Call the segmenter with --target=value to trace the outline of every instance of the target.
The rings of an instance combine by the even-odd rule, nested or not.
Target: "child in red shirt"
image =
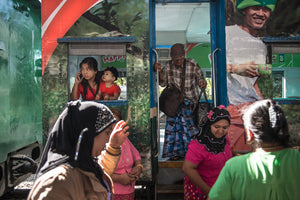
[[[98,100],[118,100],[121,90],[119,86],[115,83],[113,83],[117,80],[118,76],[118,72],[116,68],[112,66],[108,67],[103,71],[102,79],[98,93],[95,99]]]

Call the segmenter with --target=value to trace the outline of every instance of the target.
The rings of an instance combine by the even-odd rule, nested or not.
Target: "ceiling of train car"
[[[210,42],[210,20],[209,3],[186,3],[182,4],[156,4],[156,37],[157,45],[171,45],[178,42],[186,44],[187,43],[203,43]]]

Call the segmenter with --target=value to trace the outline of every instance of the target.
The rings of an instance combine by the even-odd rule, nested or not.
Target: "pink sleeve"
[[[138,160],[142,160],[141,159],[140,155],[138,151],[130,141],[128,138],[125,140],[128,140],[128,143],[130,147],[133,157],[134,161]]]
[[[197,165],[203,161],[206,156],[207,151],[206,150],[204,145],[200,144],[199,144],[197,140],[192,140],[194,141],[191,141],[188,147],[188,150],[186,154],[185,159]]]

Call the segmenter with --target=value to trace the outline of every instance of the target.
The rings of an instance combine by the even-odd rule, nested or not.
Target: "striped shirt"
[[[196,104],[198,100],[199,92],[197,85],[199,86],[200,82],[200,80],[205,80],[203,73],[198,64],[194,59],[189,58],[185,58],[186,62],[185,79],[185,83],[184,92],[183,90],[185,99],[190,100],[192,104]],[[183,75],[184,63],[180,66],[176,66],[173,61],[171,61],[162,69],[163,75],[163,79],[160,79],[159,82],[160,86],[164,87],[168,85],[169,84],[175,84],[180,90],[182,80],[181,76]]]

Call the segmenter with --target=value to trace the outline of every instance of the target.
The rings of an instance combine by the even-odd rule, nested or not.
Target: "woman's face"
[[[262,29],[265,24],[267,20],[270,16],[271,11],[269,8],[262,6],[252,6],[248,7],[244,10],[242,12],[244,16],[244,22],[243,26],[245,26],[252,29]]]
[[[109,139],[113,129],[116,124],[117,123],[114,123],[108,127],[103,131],[97,135],[94,139],[94,142],[92,152],[92,157],[96,157],[99,156],[104,149],[107,142],[108,144],[109,140]]]
[[[85,63],[81,65],[81,72],[83,76],[86,80],[94,80],[97,73],[97,71],[96,71],[92,68],[90,68],[88,64]]]
[[[229,122],[225,119],[221,119],[221,120],[211,125],[211,131],[213,135],[217,138],[220,138],[227,134],[230,126]]]

